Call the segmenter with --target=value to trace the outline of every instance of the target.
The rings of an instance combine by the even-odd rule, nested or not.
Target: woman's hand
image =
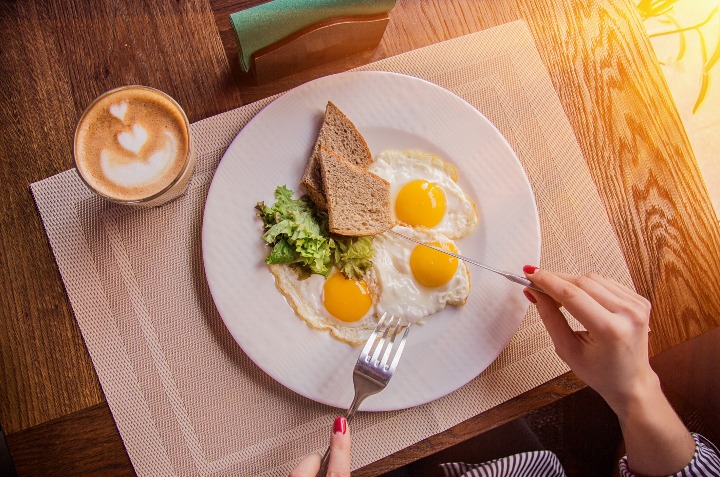
[[[579,378],[599,393],[618,414],[622,413],[631,401],[656,381],[657,377],[649,365],[648,352],[648,328],[651,306],[648,300],[616,281],[594,274],[576,276],[550,272],[527,265],[524,270],[528,279],[547,292],[547,295],[528,289],[524,290],[529,299],[536,303],[539,313],[554,343],[557,354],[566,362]],[[588,330],[573,332],[560,310],[561,305]]]
[[[646,475],[673,475],[688,465],[695,452],[695,442],[662,393],[658,377],[650,367],[648,356],[648,326],[651,307],[649,301],[618,282],[593,274],[577,276],[549,272],[527,265],[523,270],[529,279],[548,294],[544,294],[527,288],[524,291],[529,300],[537,305],[538,311],[554,343],[557,354],[566,362],[579,378],[597,391],[617,414],[624,437],[629,465],[634,473]],[[588,330],[573,332],[560,309],[561,305]]]
[[[330,454],[329,463],[326,475],[334,477],[350,477],[350,452],[351,442],[349,430],[347,426],[347,421],[342,417],[337,417],[334,422],[333,426],[333,430],[330,441]],[[290,477],[315,477],[320,467],[322,455],[314,453],[304,457],[290,474]]]

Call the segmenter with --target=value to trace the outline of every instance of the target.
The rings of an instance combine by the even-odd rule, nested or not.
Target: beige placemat
[[[139,476],[183,475],[286,475],[303,454],[324,449],[336,410],[296,395],[263,373],[234,342],[215,309],[205,279],[201,256],[201,223],[205,197],[218,161],[235,135],[271,98],[192,124],[199,161],[187,195],[160,208],[140,210],[109,204],[88,193],[73,169],[31,185],[71,303],[119,431]],[[497,126],[521,159],[536,195],[542,230],[542,266],[573,273],[596,271],[632,286],[624,259],[573,133],[525,23],[515,22],[373,63],[360,69],[393,71],[425,78],[465,98]],[[411,410],[382,413],[361,413],[353,424],[353,468],[359,468],[457,424],[565,372],[568,368],[555,356],[552,345],[532,306],[517,333],[502,354],[483,374],[451,395]]]

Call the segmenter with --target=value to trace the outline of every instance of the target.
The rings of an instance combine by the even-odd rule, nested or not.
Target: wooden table
[[[653,303],[650,351],[654,355],[720,325],[720,287],[715,272],[720,269],[720,231],[687,138],[640,19],[630,0],[589,1],[585,0],[399,0],[379,49],[258,87],[241,75],[227,15],[262,1],[199,0],[155,2],[67,0],[31,0],[0,5],[0,156],[1,212],[0,307],[0,421],[19,475],[133,474],[133,470],[111,416],[73,316],[43,228],[28,188],[29,184],[72,167],[71,143],[75,124],[85,106],[101,92],[123,84],[142,83],[168,92],[184,106],[192,122],[248,103],[327,74],[518,19],[526,19],[583,152],[622,247],[637,289]],[[357,475],[374,475],[457,443],[554,401],[583,387],[570,373],[405,450],[360,470]]]

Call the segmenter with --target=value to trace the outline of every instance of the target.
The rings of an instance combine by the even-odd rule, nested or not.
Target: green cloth
[[[391,11],[395,4],[395,0],[275,0],[264,4],[231,14],[230,19],[237,36],[239,48],[239,59],[242,67],[245,72],[249,71],[251,64],[251,57],[253,53],[282,39],[304,28],[329,18],[349,16],[364,16],[377,15]]]

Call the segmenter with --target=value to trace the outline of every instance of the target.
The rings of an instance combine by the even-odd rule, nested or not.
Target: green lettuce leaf
[[[365,274],[372,264],[371,259],[374,252],[371,237],[344,237],[339,239],[335,238],[335,261],[336,265],[345,276],[352,279],[358,279],[365,275]]]
[[[371,237],[329,237],[327,214],[316,210],[308,196],[303,196],[298,199],[292,199],[293,191],[284,186],[278,186],[275,191],[276,203],[271,206],[261,202],[256,205],[257,215],[263,222],[264,233],[261,238],[273,247],[265,262],[269,264],[287,264],[298,268],[302,276],[312,273],[328,276],[335,265],[349,278],[361,278],[370,267],[373,251]]]
[[[286,239],[280,239],[275,244],[270,254],[266,259],[266,263],[271,264],[288,264],[297,263],[299,257],[294,247],[290,246]]]

